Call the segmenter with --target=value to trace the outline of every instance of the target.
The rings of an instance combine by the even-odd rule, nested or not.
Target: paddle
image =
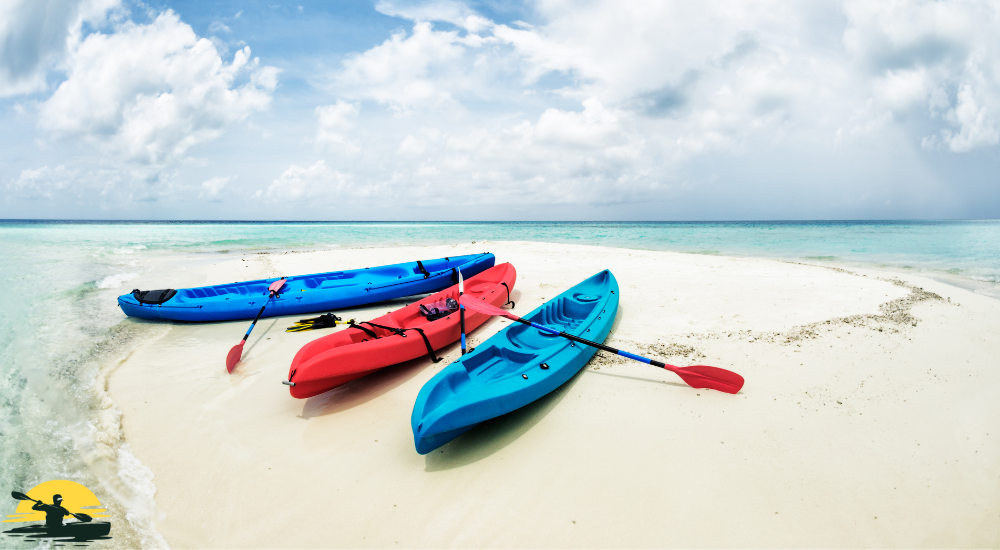
[[[743,377],[730,371],[714,367],[701,365],[686,367],[679,367],[652,360],[591,341],[532,322],[517,316],[507,311],[484,302],[473,299],[461,299],[461,303],[470,309],[487,315],[504,317],[533,327],[539,330],[564,337],[575,342],[590,346],[671,371],[678,375],[689,385],[696,388],[714,389],[726,393],[737,394],[744,384]]]
[[[463,305],[461,305],[461,299],[464,294],[464,283],[461,270],[458,270],[458,277],[459,295],[460,307],[459,305],[460,315],[461,341],[461,355],[465,355],[467,353],[466,346],[465,314],[465,309]]]
[[[42,501],[36,500],[24,494],[16,491],[11,493],[12,497],[19,500],[24,500],[31,501],[39,503],[44,504]],[[76,519],[82,522],[91,522],[93,518],[87,514],[79,513],[71,513]]]
[[[241,341],[241,342],[232,348],[227,355],[226,364],[227,370],[230,374],[241,360],[243,347],[245,343],[256,323],[260,318],[271,298],[277,297],[281,288],[284,284],[286,279],[284,277],[272,283],[269,287],[269,296],[267,300],[260,310]]]

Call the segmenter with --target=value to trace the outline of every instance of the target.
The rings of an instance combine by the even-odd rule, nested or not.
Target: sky
[[[774,0],[616,1],[342,1],[0,0],[0,218],[278,220],[756,220],[849,219],[1000,219],[1000,1],[859,0],[792,2]]]

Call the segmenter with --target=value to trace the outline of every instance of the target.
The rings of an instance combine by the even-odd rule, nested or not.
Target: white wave
[[[970,278],[978,281],[996,283],[1000,283],[1000,276],[971,276]]]
[[[156,489],[153,482],[154,474],[150,469],[141,463],[131,450],[128,443],[124,443],[118,448],[119,479],[131,489],[132,498],[126,504],[127,509],[126,516],[129,522],[136,530],[142,541],[141,547],[145,549],[160,548],[165,549],[170,548],[161,534],[156,531],[154,520],[162,518],[162,513],[158,510],[154,500]]]
[[[114,249],[114,254],[134,254],[138,250],[142,250],[148,248],[144,245],[131,245],[133,246],[128,246],[116,249]]]
[[[140,274],[133,272],[128,273],[124,273],[108,276],[96,283],[97,288],[102,289],[111,289],[120,287],[125,282],[137,278]]]

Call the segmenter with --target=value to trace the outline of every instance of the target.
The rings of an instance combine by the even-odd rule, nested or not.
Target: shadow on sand
[[[432,364],[428,356],[401,363],[401,364],[390,366],[352,381],[306,400],[300,418],[308,419],[338,413],[363,404],[384,394],[401,385]]]
[[[425,471],[432,472],[458,468],[478,461],[499,451],[526,433],[552,410],[568,393],[579,379],[579,372],[574,377],[552,392],[533,402],[512,412],[484,422],[440,448],[428,454],[425,458]]]
[[[593,374],[602,376],[606,376],[625,379],[650,383],[657,384],[662,384],[684,388],[691,388],[687,384],[658,380],[651,378],[646,378],[601,372],[590,369],[585,371],[589,374]]]
[[[267,338],[267,336],[279,321],[284,318],[279,317],[275,317],[265,329],[261,331],[256,331],[258,333],[256,338],[250,338],[254,341],[244,350],[243,355],[244,357],[248,357],[253,350],[259,343]],[[262,327],[264,323],[259,322]],[[246,327],[249,328],[249,323]]]

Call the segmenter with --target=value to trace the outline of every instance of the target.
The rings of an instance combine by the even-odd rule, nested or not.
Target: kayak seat
[[[409,328],[426,325],[430,322],[428,319],[417,310],[406,311],[402,310],[398,310],[390,315],[393,324],[401,328]]]
[[[320,287],[328,287],[332,285],[338,285],[338,282],[342,282],[357,277],[358,273],[354,272],[337,272],[333,273],[328,273],[320,275],[302,278],[297,279],[308,289],[314,289]]]
[[[519,348],[533,350],[543,349],[553,345],[564,344],[566,341],[559,336],[525,325],[518,325],[510,328],[507,332],[507,339],[513,345]],[[563,330],[563,327],[551,325],[551,328]]]
[[[472,286],[467,289],[467,293],[481,293],[495,286],[495,283],[491,282],[487,282],[478,284]],[[497,292],[494,289],[491,293]]]
[[[581,304],[569,299],[564,299],[546,304],[538,313],[529,317],[531,321],[565,331],[571,331],[582,323],[594,308],[596,304]]]
[[[488,349],[479,350],[462,362],[471,379],[476,380],[489,381],[518,373],[525,368],[536,358],[537,354],[520,352],[507,348],[502,348],[491,345]]]
[[[143,291],[135,288],[132,292],[133,297],[141,304],[158,305],[170,300],[177,292],[175,289],[166,289]]]
[[[441,271],[451,268],[455,262],[443,258],[439,259],[429,260],[422,261],[422,265],[430,272]],[[420,273],[419,268],[416,273]]]
[[[350,337],[351,343],[355,344],[360,343],[366,341],[373,341],[372,337],[364,332],[360,331],[345,331]]]

